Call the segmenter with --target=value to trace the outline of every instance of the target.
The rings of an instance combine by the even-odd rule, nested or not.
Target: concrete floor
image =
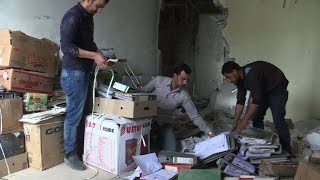
[[[63,163],[59,165],[44,171],[41,171],[33,168],[29,168],[12,174],[4,177],[0,178],[0,180],[84,180],[91,177],[95,175],[95,170],[89,168],[85,171],[77,171],[70,168]],[[134,170],[130,172],[122,174],[123,175],[117,176],[115,175],[102,170],[97,169],[98,171],[98,175],[91,179],[94,180],[124,180],[123,176],[124,177],[126,177],[130,175],[134,172]],[[231,177],[227,177],[223,179],[226,180],[235,180],[238,178]],[[293,178],[281,178],[278,180],[292,180],[295,178],[291,177]],[[274,180],[274,178],[270,178],[270,180]]]
[[[33,168],[29,168],[9,175],[2,178],[0,178],[2,180],[83,180],[87,178],[89,178],[95,175],[95,170],[89,168],[85,171],[77,171],[70,168],[63,163],[57,166],[51,168],[44,171],[37,170]],[[106,172],[107,171],[98,170],[98,175],[91,180],[97,180],[122,179],[124,179],[120,177],[125,177],[131,174],[127,173],[123,175],[117,177],[116,175]]]

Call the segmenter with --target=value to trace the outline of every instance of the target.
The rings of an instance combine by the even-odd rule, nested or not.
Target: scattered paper
[[[126,178],[130,180],[135,180],[133,179],[138,178],[148,180],[169,180],[176,176],[177,174],[175,171],[167,170],[162,169],[162,165],[160,164],[158,159],[155,153],[151,153],[151,154],[142,155],[138,156],[133,156],[134,159],[138,167],[132,175],[127,177]]]
[[[56,107],[50,110],[39,112],[28,114],[23,115],[21,119],[18,121],[23,122],[31,123],[35,124],[38,123],[42,121],[48,120],[48,119],[62,115],[66,113],[66,108]]]
[[[162,165],[160,164],[158,159],[155,153],[151,153],[151,154],[142,155],[138,156],[133,156],[133,158],[138,166],[139,166],[144,176],[154,173],[158,171],[162,168]]]
[[[229,147],[227,139],[225,134],[221,134],[216,136],[201,142],[196,144],[194,149],[195,155],[201,159],[204,159],[214,154],[222,152],[229,150]]]

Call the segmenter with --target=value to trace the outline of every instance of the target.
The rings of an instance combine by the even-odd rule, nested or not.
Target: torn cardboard
[[[27,35],[20,31],[12,31],[8,29],[2,29],[0,32],[0,66],[4,68],[9,68],[9,67],[47,73],[52,76],[56,75],[59,50],[59,46],[54,42],[44,38],[40,39],[33,37]]]
[[[264,174],[268,176],[283,177],[293,177],[296,173],[298,166],[298,162],[282,162],[278,163],[270,162],[267,160],[262,160],[260,167],[263,171]]]
[[[22,117],[23,113],[23,104],[21,96],[16,98],[8,99],[1,99],[0,102],[0,106],[2,117],[2,124],[0,124],[0,131],[2,128],[2,132],[0,132],[1,135],[1,133],[4,134],[11,133],[21,131],[23,130],[22,125],[22,123],[18,120]]]
[[[300,161],[299,164],[297,171],[294,177],[294,180],[319,180],[320,178],[320,165],[315,164],[313,163],[309,163],[304,161]]]
[[[28,168],[28,164],[27,153],[23,153],[23,154],[18,155],[8,158],[7,159],[8,164],[10,172],[11,173],[12,173]],[[5,160],[1,160],[0,163],[0,177],[3,177],[9,174],[8,171]]]
[[[3,69],[5,70],[0,70],[0,84],[4,87],[6,91],[26,92],[33,93],[37,93],[52,94],[53,90],[53,78],[51,78],[48,74],[22,70],[14,69]]]

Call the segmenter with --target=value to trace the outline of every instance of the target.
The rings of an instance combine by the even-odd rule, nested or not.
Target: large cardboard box
[[[23,124],[18,121],[20,120],[23,114],[23,104],[21,96],[16,98],[8,99],[1,99],[0,102],[0,108],[2,116],[2,122],[0,125],[0,133],[4,134],[16,132],[23,130],[22,125]],[[1,131],[2,128],[2,133]]]
[[[130,118],[139,118],[155,116],[157,115],[157,102],[155,101],[137,101],[139,102],[131,101],[127,101],[115,99],[99,98],[95,98],[95,102],[94,111],[98,113],[103,113],[101,114],[120,116]]]
[[[26,150],[28,153],[29,166],[40,170],[45,170],[54,166],[60,164],[64,162],[64,145],[63,132],[64,124],[63,119],[64,121],[64,116],[58,116],[42,122],[36,124],[28,123],[23,123],[25,131],[26,139]]]
[[[12,31],[8,29],[2,29],[0,32],[0,66],[6,68],[12,67],[13,68],[24,69],[34,71],[47,73],[54,77],[57,71],[57,66],[59,50],[59,45],[47,39],[40,39],[29,36],[20,31]]]
[[[7,161],[10,173],[12,173],[28,168],[28,164],[27,153],[23,153],[23,154],[18,155],[8,158],[7,157]],[[1,160],[0,163],[0,177],[4,177],[4,176],[8,175],[8,169],[5,160]]]
[[[37,93],[52,94],[53,90],[53,78],[49,77],[49,75],[45,73],[41,73],[16,69],[3,69],[5,70],[0,70],[0,83],[7,91],[26,92],[33,93]]]
[[[140,119],[135,121],[125,118],[113,116],[101,115],[94,114],[87,116],[86,121],[84,148],[84,153],[83,158],[85,162],[114,174],[120,174],[134,169],[136,165],[132,156],[136,155],[149,153],[150,141],[151,119]]]
[[[304,161],[300,161],[299,164],[296,174],[294,177],[294,180],[319,180],[320,178],[320,165],[312,163],[309,163]]]

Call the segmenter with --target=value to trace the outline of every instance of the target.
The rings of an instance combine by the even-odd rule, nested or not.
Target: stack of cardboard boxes
[[[48,95],[52,94],[53,90],[53,83],[54,77],[58,75],[58,62],[59,46],[55,43],[47,39],[40,39],[29,36],[20,31],[12,31],[8,29],[2,29],[0,32],[0,84],[6,92],[0,93],[2,98],[4,94],[10,94],[4,99],[0,99],[0,105],[1,109],[0,113],[1,119],[0,127],[2,131],[0,138],[7,133],[23,133],[26,141],[23,141],[23,148],[25,147],[29,157],[29,165],[42,170],[48,168],[40,165],[33,163],[43,156],[51,157],[50,153],[44,153],[42,148],[45,135],[58,133],[61,138],[64,134],[53,127],[44,126],[44,124],[28,125],[28,131],[24,131],[26,126],[18,121],[24,113],[35,111],[44,110],[43,106],[45,106]],[[0,178],[15,169],[9,165],[9,171],[6,164],[4,169],[2,160],[0,163]],[[25,163],[24,169],[27,165],[27,153],[20,157],[12,157],[16,162],[19,158],[19,163],[15,162],[14,165]],[[63,122],[63,116],[52,120],[60,127]],[[2,146],[10,144],[0,140]],[[58,139],[59,144],[63,143],[63,138]],[[0,154],[9,154],[6,151],[2,152],[0,150]],[[5,140],[12,142],[14,138]],[[53,128],[53,133],[47,133]],[[35,144],[41,147],[38,148]],[[53,144],[56,142],[49,142]],[[5,149],[9,147],[2,147]],[[57,159],[57,157],[52,157]],[[63,155],[62,160],[63,163]]]
[[[7,174],[15,172],[24,169],[28,167],[27,154],[25,151],[24,135],[22,125],[18,120],[22,117],[23,111],[23,106],[21,98],[13,98],[11,99],[1,99],[0,102],[0,145],[0,177],[6,176]]]
[[[20,31],[12,31],[8,29],[0,30],[0,66],[2,70],[0,70],[0,82],[7,92],[8,91],[38,93],[51,94],[53,90],[53,78],[57,73],[57,66],[59,47],[57,44],[47,39],[38,39],[27,35]]]
[[[116,99],[95,98],[94,111],[98,114],[89,115],[86,120],[84,151],[83,158],[85,162],[94,166],[115,174],[120,174],[134,169],[136,165],[132,156],[136,155],[149,153],[150,147],[150,133],[152,120],[152,116],[156,116],[157,112],[157,101],[128,101]]]
[[[0,30],[0,82],[6,91],[11,91],[20,92],[25,94],[25,111],[29,112],[37,110],[43,110],[46,103],[47,97],[48,94],[52,94],[53,88],[53,78],[57,75],[58,71],[57,65],[58,61],[59,46],[55,43],[47,39],[40,39],[29,36],[20,31],[12,31],[8,29]]]

